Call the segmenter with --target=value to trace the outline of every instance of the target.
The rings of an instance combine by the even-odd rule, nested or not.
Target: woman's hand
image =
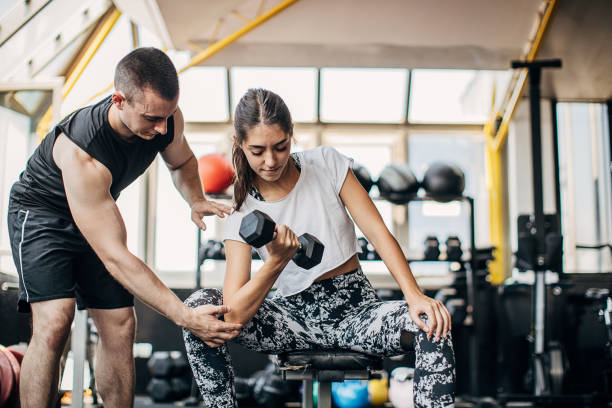
[[[407,302],[409,305],[409,312],[412,319],[422,330],[426,332],[429,340],[435,334],[435,341],[439,341],[441,336],[446,338],[448,333],[452,328],[450,314],[442,302],[428,297],[423,294],[420,294],[410,298],[407,297]],[[427,315],[427,324],[419,316],[423,314]]]
[[[295,233],[285,225],[276,225],[273,240],[266,245],[269,255],[269,259],[283,265],[283,267],[290,261],[300,247],[300,244]]]

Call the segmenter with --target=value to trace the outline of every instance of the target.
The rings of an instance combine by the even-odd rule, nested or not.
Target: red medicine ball
[[[199,157],[198,161],[198,166],[199,174],[205,193],[222,193],[232,184],[234,173],[232,166],[224,156],[220,154],[210,154]]]

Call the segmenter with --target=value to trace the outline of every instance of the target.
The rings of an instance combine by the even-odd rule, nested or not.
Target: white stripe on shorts
[[[26,283],[23,274],[22,252],[22,246],[24,238],[25,225],[29,214],[29,210],[28,209],[25,213],[24,221],[23,221],[21,229],[21,240],[19,244],[19,252],[20,270],[21,278],[26,295],[26,301],[29,302],[29,294],[27,290]]]

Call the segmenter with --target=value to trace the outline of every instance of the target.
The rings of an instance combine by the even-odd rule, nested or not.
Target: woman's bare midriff
[[[343,264],[318,277],[315,281],[318,281],[331,278],[337,276],[341,275],[345,273],[350,272],[358,268],[359,268],[359,262],[358,257],[355,253],[355,255],[349,259]]]

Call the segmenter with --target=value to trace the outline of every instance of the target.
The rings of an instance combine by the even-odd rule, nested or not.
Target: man
[[[140,48],[131,52],[120,61],[115,70],[115,92],[103,101],[74,112],[53,128],[31,156],[26,168],[11,190],[8,221],[12,250],[20,280],[19,311],[32,311],[32,338],[22,364],[20,392],[21,406],[37,408],[54,406],[57,396],[60,357],[70,331],[75,302],[79,309],[87,309],[99,332],[95,375],[105,408],[133,406],[134,364],[132,352],[136,323],[132,300],[135,296],[180,326],[188,329],[203,340],[212,344],[226,341],[236,336],[242,326],[223,322],[215,316],[229,312],[229,307],[206,305],[196,309],[189,309],[167,288],[145,264],[127,249],[124,223],[115,202],[121,191],[146,170],[159,151],[169,169],[176,187],[191,207],[192,219],[201,229],[206,229],[201,217],[215,214],[220,217],[230,213],[229,207],[205,199],[197,169],[197,162],[183,135],[183,117],[178,107],[179,89],[176,69],[164,53],[154,48]]]

